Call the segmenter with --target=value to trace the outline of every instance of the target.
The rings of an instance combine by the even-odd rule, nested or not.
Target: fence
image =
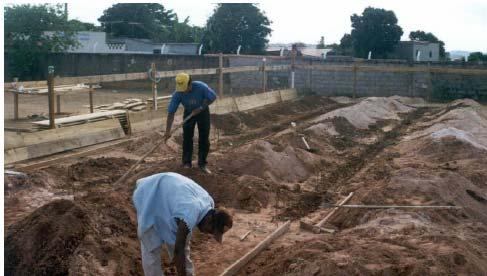
[[[54,128],[55,108],[57,113],[61,113],[60,99],[61,95],[81,92],[76,90],[66,91],[67,87],[83,83],[88,85],[87,89],[90,105],[90,112],[93,112],[94,84],[103,83],[112,83],[132,81],[143,81],[149,83],[152,91],[151,109],[157,110],[157,105],[162,99],[157,94],[163,80],[168,80],[182,72],[201,77],[209,77],[220,97],[232,96],[244,94],[253,94],[277,89],[294,88],[303,91],[312,91],[327,95],[348,95],[353,97],[368,96],[379,96],[391,94],[398,94],[408,96],[422,96],[430,99],[435,95],[434,82],[444,83],[438,87],[446,87],[449,83],[444,81],[441,76],[470,76],[476,80],[469,83],[479,83],[472,89],[487,99],[487,68],[454,68],[436,65],[393,63],[344,62],[326,63],[322,61],[310,62],[301,57],[279,57],[257,56],[223,55],[206,55],[211,58],[218,58],[218,67],[169,70],[158,70],[156,61],[151,63],[149,72],[140,72],[69,77],[54,77],[54,72],[48,73],[48,79],[43,81],[13,82],[5,84],[6,91],[14,93],[14,119],[18,119],[19,95],[26,94],[19,91],[19,87],[26,89],[47,86],[48,106],[49,111],[50,127]],[[456,80],[462,90],[466,86],[462,79]],[[212,65],[216,62],[206,62],[205,65]]]

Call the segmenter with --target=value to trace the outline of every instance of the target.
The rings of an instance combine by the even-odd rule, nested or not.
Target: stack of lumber
[[[111,104],[107,104],[95,106],[94,109],[97,110],[103,111],[110,110],[121,110],[140,111],[146,109],[146,102],[140,99],[136,98],[130,98],[128,99],[127,99],[122,102],[118,102]]]
[[[128,133],[129,127],[127,117],[127,111],[123,110],[111,110],[113,111],[108,111],[85,114],[60,118],[55,119],[55,124],[57,128],[84,124],[89,122],[93,122],[106,120],[111,118],[118,119],[125,132]],[[49,129],[49,120],[42,120],[44,121],[33,122],[34,126],[35,126],[39,129]]]
[[[88,92],[90,87],[84,84],[78,84],[76,85],[62,85],[54,86],[54,90],[56,94],[62,95],[67,94],[79,92]],[[22,86],[17,87],[8,89],[6,89],[7,91],[12,92],[23,94],[32,94],[47,95],[48,93],[47,83],[46,82],[46,86],[40,87],[28,87],[26,88]]]
[[[4,162],[8,164],[45,156],[87,146],[106,142],[123,138],[125,134],[118,119],[106,119],[102,121],[92,122],[81,125],[70,126],[61,128],[28,133],[5,132],[5,141]]]
[[[172,96],[161,96],[156,98],[157,102],[158,109],[167,109],[167,107],[169,104],[170,100]],[[147,99],[147,106],[149,110],[152,110],[153,106],[153,99],[151,98],[149,99]]]

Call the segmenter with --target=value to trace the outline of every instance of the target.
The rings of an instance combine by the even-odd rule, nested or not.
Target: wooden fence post
[[[90,109],[90,113],[94,113],[93,98],[93,85],[91,84],[89,84],[89,101]]]
[[[48,97],[49,117],[49,125],[50,129],[52,129],[56,128],[55,123],[54,101],[55,92],[54,91],[54,66],[49,66],[48,69]]]
[[[219,97],[222,97],[223,95],[223,55],[221,52],[219,55],[219,65],[218,72],[219,76],[218,85],[218,89]]]
[[[357,75],[357,66],[354,62],[353,69],[353,89],[352,94],[353,92],[353,98],[356,98],[356,91]]]
[[[61,114],[61,95],[56,95],[56,114]]]
[[[18,120],[19,118],[18,105],[19,107],[19,95],[16,90],[16,92],[13,93],[14,97],[14,120]],[[18,78],[14,78],[14,82],[16,83],[18,82]]]
[[[293,49],[291,53],[291,88],[294,89],[295,87],[295,67],[296,51]]]
[[[157,85],[156,78],[157,76],[156,65],[153,61],[153,63],[151,63],[151,69],[152,85],[153,103],[153,110],[157,110]]]
[[[263,93],[265,93],[267,89],[267,81],[266,64],[266,59],[265,56],[262,60],[262,87]]]

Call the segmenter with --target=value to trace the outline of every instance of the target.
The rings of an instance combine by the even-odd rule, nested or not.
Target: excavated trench
[[[372,98],[353,104],[341,104],[324,97],[313,96],[248,112],[213,116],[212,121],[218,135],[212,135],[213,151],[209,157],[212,176],[206,176],[195,170],[182,170],[179,165],[179,152],[161,147],[142,164],[120,190],[114,190],[111,184],[135,162],[130,156],[140,156],[161,136],[147,133],[125,147],[106,154],[83,159],[71,164],[61,165],[30,173],[23,179],[7,178],[6,220],[8,224],[6,239],[6,274],[141,275],[140,250],[136,234],[136,218],[131,199],[135,180],[157,172],[174,171],[192,178],[212,195],[217,205],[230,209],[235,214],[235,227],[226,236],[223,245],[217,245],[208,237],[196,231],[192,243],[192,257],[200,275],[217,275],[275,229],[275,221],[323,215],[322,203],[334,203],[353,190],[356,194],[351,202],[363,204],[390,204],[423,203],[466,204],[468,208],[457,213],[425,211],[421,212],[344,210],[332,219],[330,226],[340,230],[335,236],[292,233],[285,241],[292,240],[292,250],[286,242],[276,244],[244,269],[240,274],[271,275],[283,274],[298,275],[366,274],[418,274],[428,270],[428,261],[440,272],[483,270],[482,262],[487,258],[485,241],[473,246],[473,242],[481,239],[486,222],[481,212],[487,187],[481,184],[487,178],[487,174],[477,165],[459,175],[447,175],[454,171],[437,167],[453,159],[465,161],[456,155],[471,151],[470,162],[486,164],[487,154],[470,149],[470,144],[463,145],[464,150],[453,154],[447,140],[410,151],[416,140],[404,142],[404,138],[428,128],[429,122],[463,106],[440,108],[412,108],[396,99]],[[28,191],[42,188],[53,194],[40,201],[39,206],[57,197],[61,198],[41,207],[36,205],[22,209],[18,207],[29,200]],[[442,226],[451,225],[469,235],[467,245],[461,245],[459,241],[437,233]],[[438,179],[447,179],[451,185],[460,185],[453,194],[436,195],[442,187],[437,185]],[[437,241],[443,246],[452,240],[452,245],[438,258],[428,255],[438,249],[427,244]],[[175,276],[175,270],[164,255],[165,274]],[[410,166],[419,156],[408,156],[412,151],[421,155],[420,169]],[[249,230],[253,233],[243,242],[239,238]],[[314,150],[307,152],[302,135]],[[453,262],[448,271],[444,266],[450,257]],[[372,107],[381,111],[377,114],[367,113]],[[46,230],[51,231],[47,239],[40,240]],[[461,249],[477,250],[470,254],[461,253]],[[461,222],[468,222],[464,229],[457,226]],[[474,184],[465,186],[463,178]],[[331,113],[338,115],[333,117],[323,116]],[[411,258],[415,254],[424,258]]]

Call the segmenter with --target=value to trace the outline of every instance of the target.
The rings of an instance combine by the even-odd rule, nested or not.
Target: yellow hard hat
[[[184,73],[180,73],[176,76],[175,81],[176,79],[176,91],[179,92],[186,92],[190,81],[190,77],[188,74]]]

